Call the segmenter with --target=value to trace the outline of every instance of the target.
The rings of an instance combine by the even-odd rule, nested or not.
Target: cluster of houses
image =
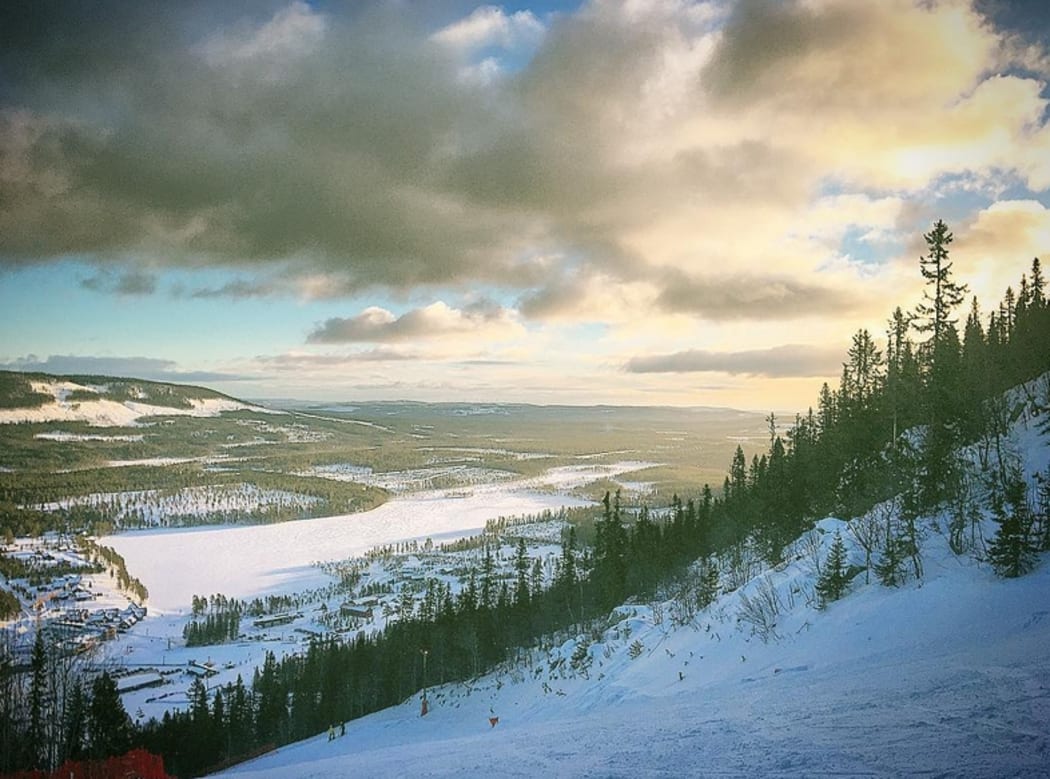
[[[93,648],[103,641],[114,639],[120,633],[124,633],[144,618],[147,612],[146,607],[131,603],[123,609],[109,608],[91,611],[87,609],[69,609],[62,611],[58,617],[47,621],[44,629],[58,648],[65,654],[76,654]]]

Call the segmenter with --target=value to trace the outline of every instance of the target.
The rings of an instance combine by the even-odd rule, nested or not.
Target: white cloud
[[[995,203],[977,213],[972,222],[955,231],[955,239],[951,247],[951,254],[955,261],[954,271],[959,279],[969,284],[987,310],[998,303],[1007,286],[1016,288],[1021,272],[1027,268],[1033,257],[1050,257],[1050,210],[1036,200],[1004,200]]]
[[[497,47],[508,50],[524,46],[532,47],[538,44],[544,35],[546,28],[531,11],[519,11],[508,14],[500,7],[488,5],[478,7],[466,17],[443,28],[432,35],[432,40],[444,45],[467,52],[489,47]]]
[[[522,329],[514,313],[500,307],[484,306],[466,310],[453,308],[441,300],[430,305],[396,316],[387,309],[375,306],[367,308],[357,315],[349,318],[330,318],[316,327],[308,336],[308,342],[318,344],[364,342],[368,343],[418,341],[439,338],[448,341],[450,336],[467,335],[492,339],[520,334]]]

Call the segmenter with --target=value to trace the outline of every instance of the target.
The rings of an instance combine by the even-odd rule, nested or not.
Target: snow
[[[854,582],[855,592],[822,612],[800,604],[787,618],[790,628],[782,640],[763,644],[732,623],[738,593],[725,594],[697,624],[672,627],[645,606],[621,608],[626,616],[592,647],[589,676],[549,674],[546,662],[535,679],[529,670],[506,668],[474,682],[430,690],[431,713],[421,719],[417,695],[403,704],[347,724],[347,735],[329,744],[324,733],[230,770],[223,775],[258,779],[369,776],[491,776],[497,769],[500,776],[793,776],[838,775],[1047,776],[1050,745],[1050,606],[1050,559],[1026,579],[999,580],[986,567],[954,557],[942,543],[927,548],[930,573],[923,582],[895,590]],[[572,638],[549,655],[570,657],[578,641]],[[626,648],[636,640],[645,648],[636,660]]]
[[[301,509],[320,503],[322,499],[316,496],[275,489],[263,489],[247,483],[187,487],[172,491],[148,490],[89,494],[36,505],[38,511],[53,512],[79,506],[111,509],[107,517],[118,523],[126,523],[131,520],[149,525],[160,525],[177,518],[221,517],[225,515],[264,510],[276,506]],[[131,460],[109,465],[134,464]]]
[[[355,514],[266,525],[179,530],[152,530],[108,536],[99,542],[116,549],[150,592],[150,613],[170,613],[188,607],[194,594],[222,593],[235,598],[323,587],[332,582],[314,563],[359,556],[371,548],[404,540],[432,538],[436,543],[482,532],[488,519],[537,513],[565,506],[586,505],[590,502],[564,494],[538,491],[539,481],[477,485],[467,494],[453,490],[430,490],[397,497],[372,510]]]
[[[548,485],[558,489],[568,490],[577,488],[600,479],[612,479],[624,473],[631,473],[660,465],[656,463],[643,461],[623,461],[610,464],[575,465],[552,468],[543,475],[528,481],[537,485]]]
[[[61,431],[53,431],[49,432],[45,432],[34,435],[35,439],[59,442],[111,441],[132,442],[142,442],[144,439],[144,435],[110,435],[88,434],[80,434]]]
[[[136,401],[120,402],[103,398],[70,402],[68,397],[74,390],[96,392],[98,388],[79,385],[71,382],[32,382],[33,391],[50,393],[55,400],[36,408],[0,409],[0,424],[62,422],[84,422],[97,427],[134,427],[140,418],[155,416],[178,416],[211,417],[229,411],[249,410],[256,412],[266,412],[267,410],[229,399],[221,398],[189,399],[192,408],[177,408],[153,405]]]

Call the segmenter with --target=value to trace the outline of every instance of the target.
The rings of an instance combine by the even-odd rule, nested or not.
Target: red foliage
[[[165,772],[162,758],[142,749],[135,749],[123,755],[95,761],[67,761],[53,772],[47,773],[38,770],[17,772],[5,775],[0,779],[174,779]]]

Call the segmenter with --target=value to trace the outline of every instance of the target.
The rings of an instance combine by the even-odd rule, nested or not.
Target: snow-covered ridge
[[[175,407],[150,403],[148,394],[143,392],[140,399],[116,400],[104,397],[106,386],[84,385],[64,380],[31,381],[32,391],[51,395],[54,400],[37,407],[0,409],[0,424],[60,422],[83,422],[96,427],[134,427],[144,417],[174,416],[211,417],[225,412],[245,410],[264,413],[280,413],[227,398],[188,398],[189,407]],[[85,392],[98,398],[85,398]]]

